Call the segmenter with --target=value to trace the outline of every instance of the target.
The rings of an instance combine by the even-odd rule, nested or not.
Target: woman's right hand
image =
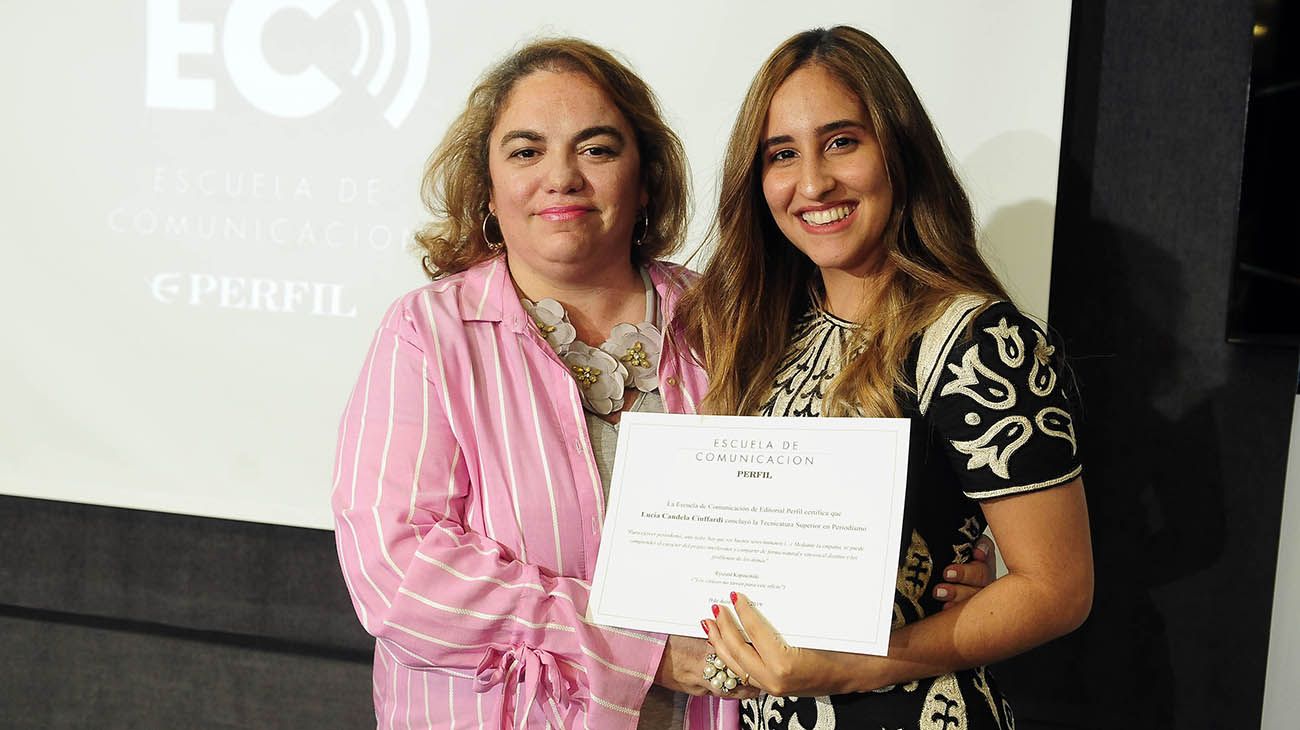
[[[714,651],[707,641],[679,635],[669,635],[659,666],[654,678],[654,683],[672,690],[697,696],[712,695],[728,699],[751,699],[757,697],[760,692],[751,686],[741,685],[726,693],[714,689],[704,677],[705,657]]]

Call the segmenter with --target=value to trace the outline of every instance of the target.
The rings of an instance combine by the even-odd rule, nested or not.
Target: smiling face
[[[892,211],[893,193],[882,152],[863,102],[821,65],[807,65],[795,71],[777,88],[770,105],[761,137],[762,186],[767,205],[780,231],[825,274],[832,270],[861,278],[879,270],[886,258],[882,237]]]
[[[524,266],[538,273],[561,267],[629,266],[631,237],[639,208],[647,203],[641,180],[640,161],[634,130],[619,109],[591,79],[581,73],[540,70],[519,80],[510,94],[489,136],[490,209],[497,215],[512,267]]]

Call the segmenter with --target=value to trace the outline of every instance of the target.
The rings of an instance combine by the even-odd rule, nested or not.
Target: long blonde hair
[[[711,387],[701,404],[702,413],[751,414],[767,399],[778,364],[788,345],[794,320],[810,306],[808,288],[817,267],[779,231],[763,196],[760,142],[770,103],[778,87],[797,70],[811,64],[824,68],[862,100],[882,150],[893,192],[893,206],[882,238],[887,251],[887,277],[846,353],[854,353],[830,387],[822,412],[829,415],[899,416],[898,396],[908,388],[903,366],[915,340],[955,294],[976,293],[992,299],[1007,299],[1006,292],[978,253],[971,206],[918,96],[895,59],[873,36],[852,27],[840,26],[801,32],[779,46],[759,70],[743,102],[729,140],[722,173],[717,217],[709,232],[716,249],[695,287],[684,296],[677,313],[677,331],[709,371]]]
[[[488,70],[469,95],[464,111],[456,118],[426,164],[421,193],[422,200],[434,219],[415,235],[417,246],[424,251],[424,266],[431,279],[458,272],[493,256],[482,231],[491,189],[488,162],[489,136],[511,91],[520,80],[538,70],[571,71],[586,75],[609,96],[634,130],[641,162],[641,179],[650,200],[647,210],[648,223],[632,253],[641,262],[670,254],[681,245],[689,213],[689,183],[684,146],[664,121],[656,98],[647,84],[609,51],[575,37],[533,40]]]

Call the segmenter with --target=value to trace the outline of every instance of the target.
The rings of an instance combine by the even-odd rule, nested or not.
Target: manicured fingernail
[[[706,635],[706,637],[709,636],[709,629],[705,620],[701,620],[701,626],[703,630]]]
[[[957,571],[954,569],[949,569],[945,571],[945,579],[950,580],[956,580],[957,576]]]
[[[949,590],[946,588],[940,587],[935,589],[935,596],[940,599],[949,597]]]
[[[737,594],[734,590],[730,594],[730,599],[734,606],[735,605],[737,601]]]
[[[713,615],[717,618],[720,612],[720,607],[715,603],[712,607]]]

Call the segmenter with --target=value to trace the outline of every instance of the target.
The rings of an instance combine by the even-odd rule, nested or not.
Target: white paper
[[[588,612],[591,620],[609,626],[701,637],[700,619],[709,617],[712,603],[730,607],[729,594],[735,590],[749,596],[790,645],[880,655],[887,653],[903,515],[910,423],[907,419],[734,417],[625,413],[621,422],[616,463]]]

